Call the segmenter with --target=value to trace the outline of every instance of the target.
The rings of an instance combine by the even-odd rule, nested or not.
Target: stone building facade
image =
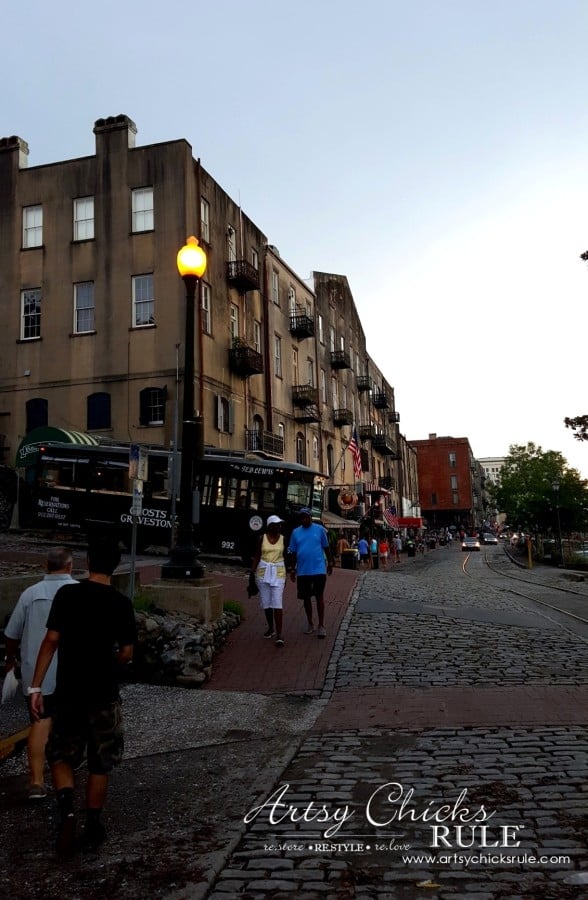
[[[135,125],[126,115],[96,120],[94,155],[28,168],[28,145],[17,136],[0,139],[0,268],[3,327],[0,333],[0,462],[12,463],[19,443],[33,428],[46,424],[113,439],[170,447],[177,431],[177,410],[182,408],[181,388],[185,333],[185,290],[175,266],[176,253],[189,235],[195,235],[207,253],[207,269],[198,285],[195,342],[195,405],[204,422],[204,444],[228,450],[255,452],[303,463],[324,475],[327,485],[352,484],[366,506],[378,498],[402,511],[416,496],[416,470],[403,462],[411,453],[400,431],[393,388],[367,353],[365,335],[346,276],[315,272],[307,282],[296,274],[266,236],[195,159],[190,145],[183,139],[137,147]],[[356,484],[348,444],[355,426],[362,444],[362,479]]]

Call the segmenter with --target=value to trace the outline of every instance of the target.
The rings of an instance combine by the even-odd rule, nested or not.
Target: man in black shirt
[[[47,624],[47,633],[40,647],[30,691],[33,716],[43,714],[43,700],[40,684],[55,652],[59,648],[53,728],[47,746],[47,758],[50,764],[60,812],[60,824],[57,845],[58,856],[69,856],[75,848],[76,818],[74,812],[74,773],[86,751],[88,768],[86,821],[81,845],[94,850],[104,840],[105,832],[100,817],[106,796],[109,772],[122,758],[124,744],[118,681],[118,668],[131,660],[136,636],[134,613],[131,601],[111,586],[111,576],[120,561],[120,550],[111,540],[100,539],[91,543],[88,553],[89,576],[86,581],[60,589],[55,596]]]

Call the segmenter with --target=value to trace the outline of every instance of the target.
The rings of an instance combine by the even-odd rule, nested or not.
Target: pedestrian
[[[91,541],[88,552],[89,579],[77,584],[64,586],[56,595],[47,621],[47,632],[41,644],[29,693],[33,716],[38,720],[44,713],[43,679],[57,650],[58,657],[53,726],[46,748],[47,758],[50,763],[59,812],[57,852],[60,857],[70,856],[76,848],[76,816],[74,810],[74,771],[87,753],[86,821],[80,849],[95,850],[107,836],[101,819],[111,769],[122,760],[124,745],[119,686],[119,667],[131,661],[136,634],[134,613],[131,601],[111,586],[111,576],[120,561],[119,545],[105,536]]]
[[[367,540],[365,537],[361,537],[358,543],[358,549],[360,561],[360,566],[366,569],[370,568],[370,562],[369,545]]]
[[[342,532],[340,531],[336,546],[336,557],[339,561],[339,565],[342,565],[342,556],[343,552],[350,549],[349,543]]]
[[[289,562],[290,579],[297,582],[297,594],[299,599],[303,600],[307,621],[306,634],[313,634],[315,630],[313,620],[312,595],[316,598],[318,625],[317,637],[326,638],[326,631],[324,625],[324,591],[326,583],[326,576],[332,574],[332,555],[326,531],[323,526],[312,522],[311,510],[307,507],[300,509],[301,525],[293,530],[287,551],[292,555]]]
[[[375,536],[370,539],[370,545],[371,567],[375,568],[378,560],[378,542]]]
[[[282,635],[283,613],[283,598],[286,576],[285,549],[284,537],[281,533],[282,519],[276,515],[272,515],[267,518],[266,531],[259,540],[255,555],[252,561],[252,567],[259,592],[261,606],[264,611],[267,627],[264,637],[269,638],[275,637],[275,644],[278,648],[284,645]]]
[[[399,534],[397,533],[394,538],[393,541],[395,553],[394,558],[394,564],[399,566],[400,562],[400,554],[402,550],[402,540]]]
[[[379,542],[379,554],[380,566],[383,570],[387,570],[387,563],[389,552],[389,544],[387,538],[384,536],[382,536]]]
[[[53,660],[43,680],[42,687],[45,702],[43,715],[38,720],[32,716],[30,699],[27,693],[32,682],[38,651],[47,630],[46,623],[55,594],[64,585],[77,583],[71,576],[73,562],[71,552],[62,546],[50,550],[47,555],[46,566],[47,573],[41,582],[31,586],[22,593],[5,628],[6,657],[5,661],[6,673],[15,668],[19,659],[22,678],[22,687],[26,700],[31,724],[27,741],[29,776],[28,799],[33,801],[46,799],[47,792],[44,782],[45,748],[51,725],[53,713],[57,658]]]

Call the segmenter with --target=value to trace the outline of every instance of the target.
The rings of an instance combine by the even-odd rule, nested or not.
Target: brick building
[[[484,471],[474,457],[468,439],[430,434],[427,440],[410,440],[410,444],[416,449],[419,491],[422,514],[429,528],[437,528],[455,526],[470,532],[482,526],[485,516],[484,483]]]

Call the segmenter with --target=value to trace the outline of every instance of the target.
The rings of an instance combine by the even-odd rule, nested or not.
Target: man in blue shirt
[[[294,529],[291,536],[288,551],[292,555],[289,568],[291,580],[297,582],[297,597],[303,600],[307,621],[306,635],[315,633],[313,619],[312,596],[316,597],[318,624],[317,636],[324,639],[326,635],[324,624],[324,592],[327,575],[331,575],[333,561],[326,530],[323,526],[312,522],[311,511],[308,507],[300,509],[301,525]]]

